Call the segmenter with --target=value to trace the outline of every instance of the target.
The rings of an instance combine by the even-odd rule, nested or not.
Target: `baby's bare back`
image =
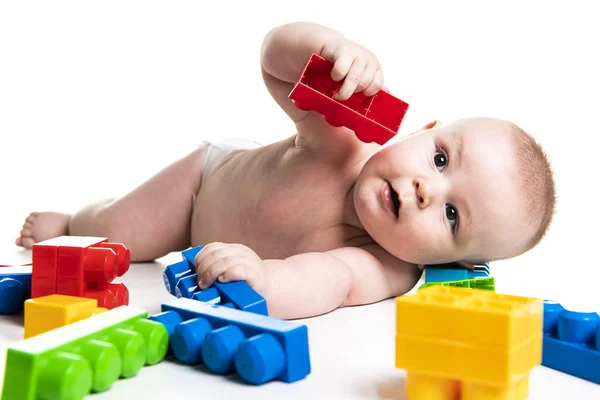
[[[294,136],[286,140],[253,150],[242,150],[230,154],[203,182],[195,203],[191,229],[193,246],[214,242],[239,243],[251,247],[262,259],[277,258],[281,259],[297,254],[311,252],[321,252],[349,245],[361,245],[374,242],[365,231],[347,224],[344,211],[345,200],[360,170],[351,166],[341,157],[335,157],[294,146]]]

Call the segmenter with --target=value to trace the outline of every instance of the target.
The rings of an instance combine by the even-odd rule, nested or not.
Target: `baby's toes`
[[[25,223],[24,225],[20,232],[20,236],[23,237],[30,237],[32,236],[31,231],[31,225],[27,226]]]
[[[15,240],[15,244],[18,246],[28,249],[32,248],[32,247],[35,242],[32,237],[27,237],[21,236]]]
[[[38,215],[37,213],[32,213],[25,219],[25,223],[29,223],[31,224],[35,223],[36,220]]]

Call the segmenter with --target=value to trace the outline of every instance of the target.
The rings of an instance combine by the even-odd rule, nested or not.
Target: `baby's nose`
[[[441,184],[430,179],[422,178],[415,178],[413,181],[413,186],[415,190],[416,195],[416,199],[418,207],[422,209],[428,207],[434,203],[439,194],[441,190]]]

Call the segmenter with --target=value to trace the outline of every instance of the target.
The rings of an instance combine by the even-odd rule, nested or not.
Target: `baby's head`
[[[419,264],[438,264],[450,262],[478,263],[510,258],[523,253],[537,245],[548,229],[555,210],[555,190],[552,170],[544,152],[532,137],[511,122],[490,118],[469,118],[443,125],[436,121],[384,148],[370,158],[361,172],[354,189],[354,205],[361,223],[374,240],[393,255],[408,262]]]

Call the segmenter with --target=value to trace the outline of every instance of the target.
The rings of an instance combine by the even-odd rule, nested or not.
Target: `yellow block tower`
[[[414,294],[396,298],[396,367],[407,370],[406,393],[409,400],[525,400],[529,392],[529,372],[535,366],[541,363],[543,326],[543,300],[499,294],[492,291],[435,285],[419,291]]]

